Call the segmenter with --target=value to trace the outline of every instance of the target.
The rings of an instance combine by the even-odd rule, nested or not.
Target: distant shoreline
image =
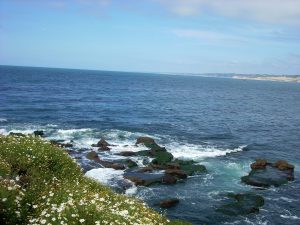
[[[232,76],[233,79],[250,80],[258,80],[269,81],[286,82],[293,82],[300,83],[300,76],[251,76],[235,75],[237,76]]]

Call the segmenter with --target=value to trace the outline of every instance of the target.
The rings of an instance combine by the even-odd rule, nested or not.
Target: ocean
[[[151,207],[160,211],[155,202],[161,197],[176,197],[181,200],[178,205],[163,212],[170,218],[190,221],[195,224],[300,224],[300,83],[246,80],[182,75],[120,72],[62,69],[0,66],[0,133],[20,132],[29,134],[36,130],[45,130],[46,139],[73,141],[74,149],[82,149],[81,163],[85,162],[84,155],[101,137],[116,146],[110,152],[102,153],[101,158],[113,160],[118,157],[114,153],[126,150],[137,151],[140,147],[134,146],[136,138],[140,136],[149,136],[154,138],[160,146],[164,146],[177,158],[194,160],[206,166],[208,173],[194,176],[174,185],[155,185],[147,187],[134,187],[127,193],[144,200]],[[265,158],[271,161],[284,159],[295,166],[295,180],[285,185],[266,189],[256,188],[241,183],[240,178],[250,172],[250,164],[257,158]],[[266,202],[258,214],[252,214],[245,216],[226,216],[216,211],[223,197],[222,193],[231,192],[239,193],[253,191],[263,196]],[[103,170],[101,175],[103,183],[114,186],[121,173],[111,170]]]

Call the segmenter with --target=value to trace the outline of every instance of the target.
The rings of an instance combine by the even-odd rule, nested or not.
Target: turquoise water
[[[299,190],[300,142],[300,84],[265,81],[238,80],[227,78],[213,78],[189,76],[76,70],[0,66],[0,132],[6,134],[11,131],[29,133],[37,129],[44,129],[48,139],[63,139],[67,141],[73,140],[76,149],[87,149],[102,137],[108,141],[118,145],[112,152],[132,149],[136,138],[141,135],[149,135],[155,138],[159,144],[165,146],[175,157],[195,160],[207,166],[208,174],[191,177],[184,182],[171,186],[158,185],[146,188],[140,187],[134,190],[134,195],[143,199],[151,206],[157,209],[155,205],[159,197],[177,197],[181,200],[179,205],[166,211],[168,217],[188,220],[195,224],[300,224]],[[248,173],[250,169],[249,165],[256,157],[264,157],[270,160],[285,159],[296,166],[295,181],[283,186],[266,190],[253,190],[265,197],[266,202],[259,214],[255,214],[243,217],[233,217],[225,216],[215,211],[222,199],[220,194],[229,191],[240,192],[254,189],[240,182],[240,177]],[[109,154],[101,156],[114,160],[114,155]]]

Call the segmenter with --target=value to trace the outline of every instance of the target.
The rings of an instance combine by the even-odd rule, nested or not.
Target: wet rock
[[[178,178],[183,179],[187,178],[187,173],[182,170],[176,169],[169,169],[165,170],[165,172],[166,174],[174,176]]]
[[[288,181],[290,181],[294,180],[294,166],[283,160],[280,160],[275,163],[269,163],[267,162],[266,166],[262,167],[258,167],[258,169],[252,169],[248,175],[241,178],[242,182],[243,182],[249,185],[260,187],[266,187],[275,186],[275,187],[288,183]]]
[[[166,174],[166,175],[162,177],[162,183],[165,184],[175,184],[177,181],[177,179],[173,176],[169,174]]]
[[[127,157],[128,156],[134,156],[137,154],[135,152],[131,151],[123,151],[119,153],[116,154],[118,155]]]
[[[159,206],[163,208],[169,208],[175,206],[179,203],[179,199],[175,198],[170,198],[172,199],[167,199],[160,201]]]
[[[127,179],[133,182],[137,185],[148,186],[157,183],[161,183],[164,176],[164,174],[163,174],[143,173],[135,171],[128,171],[123,175],[125,179]]]
[[[123,160],[122,162],[127,165],[128,168],[131,168],[138,167],[138,164],[132,160],[130,159],[125,159],[127,160]]]
[[[111,146],[108,142],[103,139],[102,139],[97,143],[96,147],[99,147],[99,150],[104,151],[108,151],[111,149],[107,146]]]
[[[173,155],[165,150],[161,150],[162,149],[158,150],[151,150],[151,155],[156,158],[153,160],[152,161],[153,164],[165,165],[167,163],[171,162],[173,158]]]
[[[267,161],[264,159],[256,159],[256,162],[255,162],[251,164],[251,169],[265,169],[265,168],[267,165]]]
[[[99,160],[99,162],[103,167],[108,168],[112,168],[116,170],[124,170],[125,168],[125,166],[123,164],[119,163],[111,162],[109,161]]]
[[[139,169],[138,172],[143,172],[141,173],[148,172],[152,172],[153,170],[153,168],[151,167],[143,167]]]
[[[196,162],[192,160],[186,160],[188,161],[182,160],[177,159],[173,162],[176,163],[180,165],[180,169],[185,172],[188,176],[190,176],[201,173],[207,172],[206,167],[203,165],[195,164]]]
[[[136,143],[137,144],[144,144],[145,146],[151,144],[156,144],[154,139],[149,137],[138,137]]]
[[[44,131],[42,130],[37,130],[33,132],[34,136],[44,136]]]
[[[223,205],[217,209],[217,211],[227,215],[234,216],[243,215],[247,215],[253,213],[257,213],[259,212],[259,208],[263,206],[264,204],[264,200],[262,196],[254,194],[255,193],[249,193],[235,194],[229,193],[231,194],[227,194],[228,199],[226,201],[228,202]]]
[[[86,155],[86,159],[87,158],[91,160],[100,160],[97,153],[94,151],[90,151],[92,152],[88,152]]]

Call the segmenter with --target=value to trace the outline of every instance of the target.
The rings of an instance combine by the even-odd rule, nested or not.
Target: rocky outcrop
[[[250,165],[252,169],[248,175],[241,178],[242,182],[246,183],[246,184],[254,186],[261,187],[279,186],[288,183],[288,181],[290,181],[294,180],[294,166],[283,160],[280,160],[274,163],[270,163],[264,160],[256,160],[256,162]]]
[[[179,199],[175,198],[170,198],[172,199],[165,199],[160,201],[159,206],[162,208],[168,208],[176,206],[179,202]]]
[[[100,148],[99,149],[99,150],[104,151],[109,151],[110,149],[109,145],[110,146],[111,146],[108,142],[103,139],[102,139],[97,143],[96,147]]]
[[[149,137],[138,137],[136,143],[137,144],[142,144],[147,145],[152,144],[156,144],[154,139]]]
[[[259,212],[259,208],[263,206],[264,204],[264,200],[262,196],[254,194],[255,193],[248,193],[236,194],[229,193],[227,196],[226,203],[217,209],[217,211],[227,215],[234,216],[243,215],[247,215],[253,213],[257,213]]]

